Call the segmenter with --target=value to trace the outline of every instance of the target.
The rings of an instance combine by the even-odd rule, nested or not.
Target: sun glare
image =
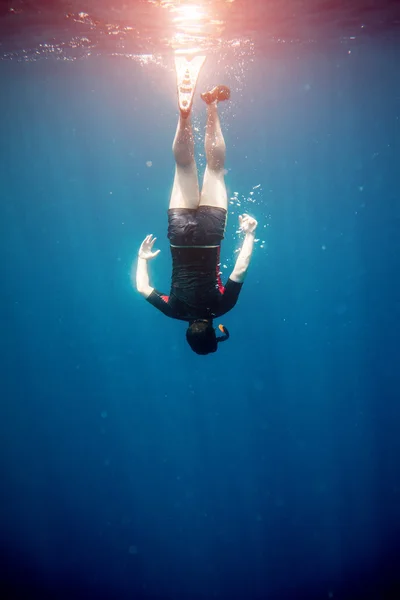
[[[220,44],[225,28],[227,13],[235,0],[146,0],[152,4],[167,11],[170,15],[169,20],[169,38],[165,40],[169,47],[173,48],[176,54],[196,54],[201,51],[205,51],[216,44]]]
[[[177,6],[173,11],[177,13],[175,17],[174,15],[173,21],[176,23],[184,23],[189,25],[197,22],[205,18],[205,13],[199,5],[181,5]]]

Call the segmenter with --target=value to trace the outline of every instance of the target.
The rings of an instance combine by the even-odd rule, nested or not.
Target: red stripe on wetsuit
[[[225,289],[223,285],[221,280],[220,265],[220,251],[221,247],[219,245],[217,252],[217,259],[216,270],[217,284],[219,292],[222,294],[224,293]]]

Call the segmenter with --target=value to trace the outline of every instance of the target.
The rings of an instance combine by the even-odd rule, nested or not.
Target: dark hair
[[[193,321],[189,326],[186,332],[186,338],[192,350],[200,355],[207,355],[205,354],[216,352],[218,345],[216,334],[213,325],[212,320],[201,320],[197,321]]]

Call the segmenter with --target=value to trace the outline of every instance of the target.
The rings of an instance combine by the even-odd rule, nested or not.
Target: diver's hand
[[[251,218],[248,214],[244,214],[239,216],[239,225],[241,230],[246,234],[250,233],[254,233],[256,228],[258,224],[256,220],[252,216]]]
[[[154,259],[160,252],[160,250],[153,251],[153,246],[156,240],[157,239],[150,234],[145,238],[140,247],[139,251],[138,256],[146,261]]]

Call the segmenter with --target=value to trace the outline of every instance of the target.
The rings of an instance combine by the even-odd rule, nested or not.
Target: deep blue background
[[[170,261],[166,235],[166,213],[174,166],[170,148],[176,124],[174,71],[110,56],[79,61],[0,62],[0,221],[1,417],[0,421],[2,582],[12,587],[9,597],[196,599],[396,598],[400,530],[399,285],[399,156],[400,82],[396,42],[377,38],[361,45],[338,44],[305,52],[300,49],[250,59],[244,73],[208,62],[199,87],[222,81],[232,86],[232,103],[221,111],[228,149],[228,190],[246,198],[254,185],[262,184],[255,203],[242,203],[260,222],[260,241],[238,305],[225,319],[232,338],[214,356],[198,357],[185,345],[184,325],[161,316],[131,288],[128,272],[145,234],[156,233],[162,254],[151,266],[152,284],[168,293]],[[222,261],[233,266],[238,208],[233,204]],[[199,140],[204,128],[204,107],[196,99],[195,110]]]

